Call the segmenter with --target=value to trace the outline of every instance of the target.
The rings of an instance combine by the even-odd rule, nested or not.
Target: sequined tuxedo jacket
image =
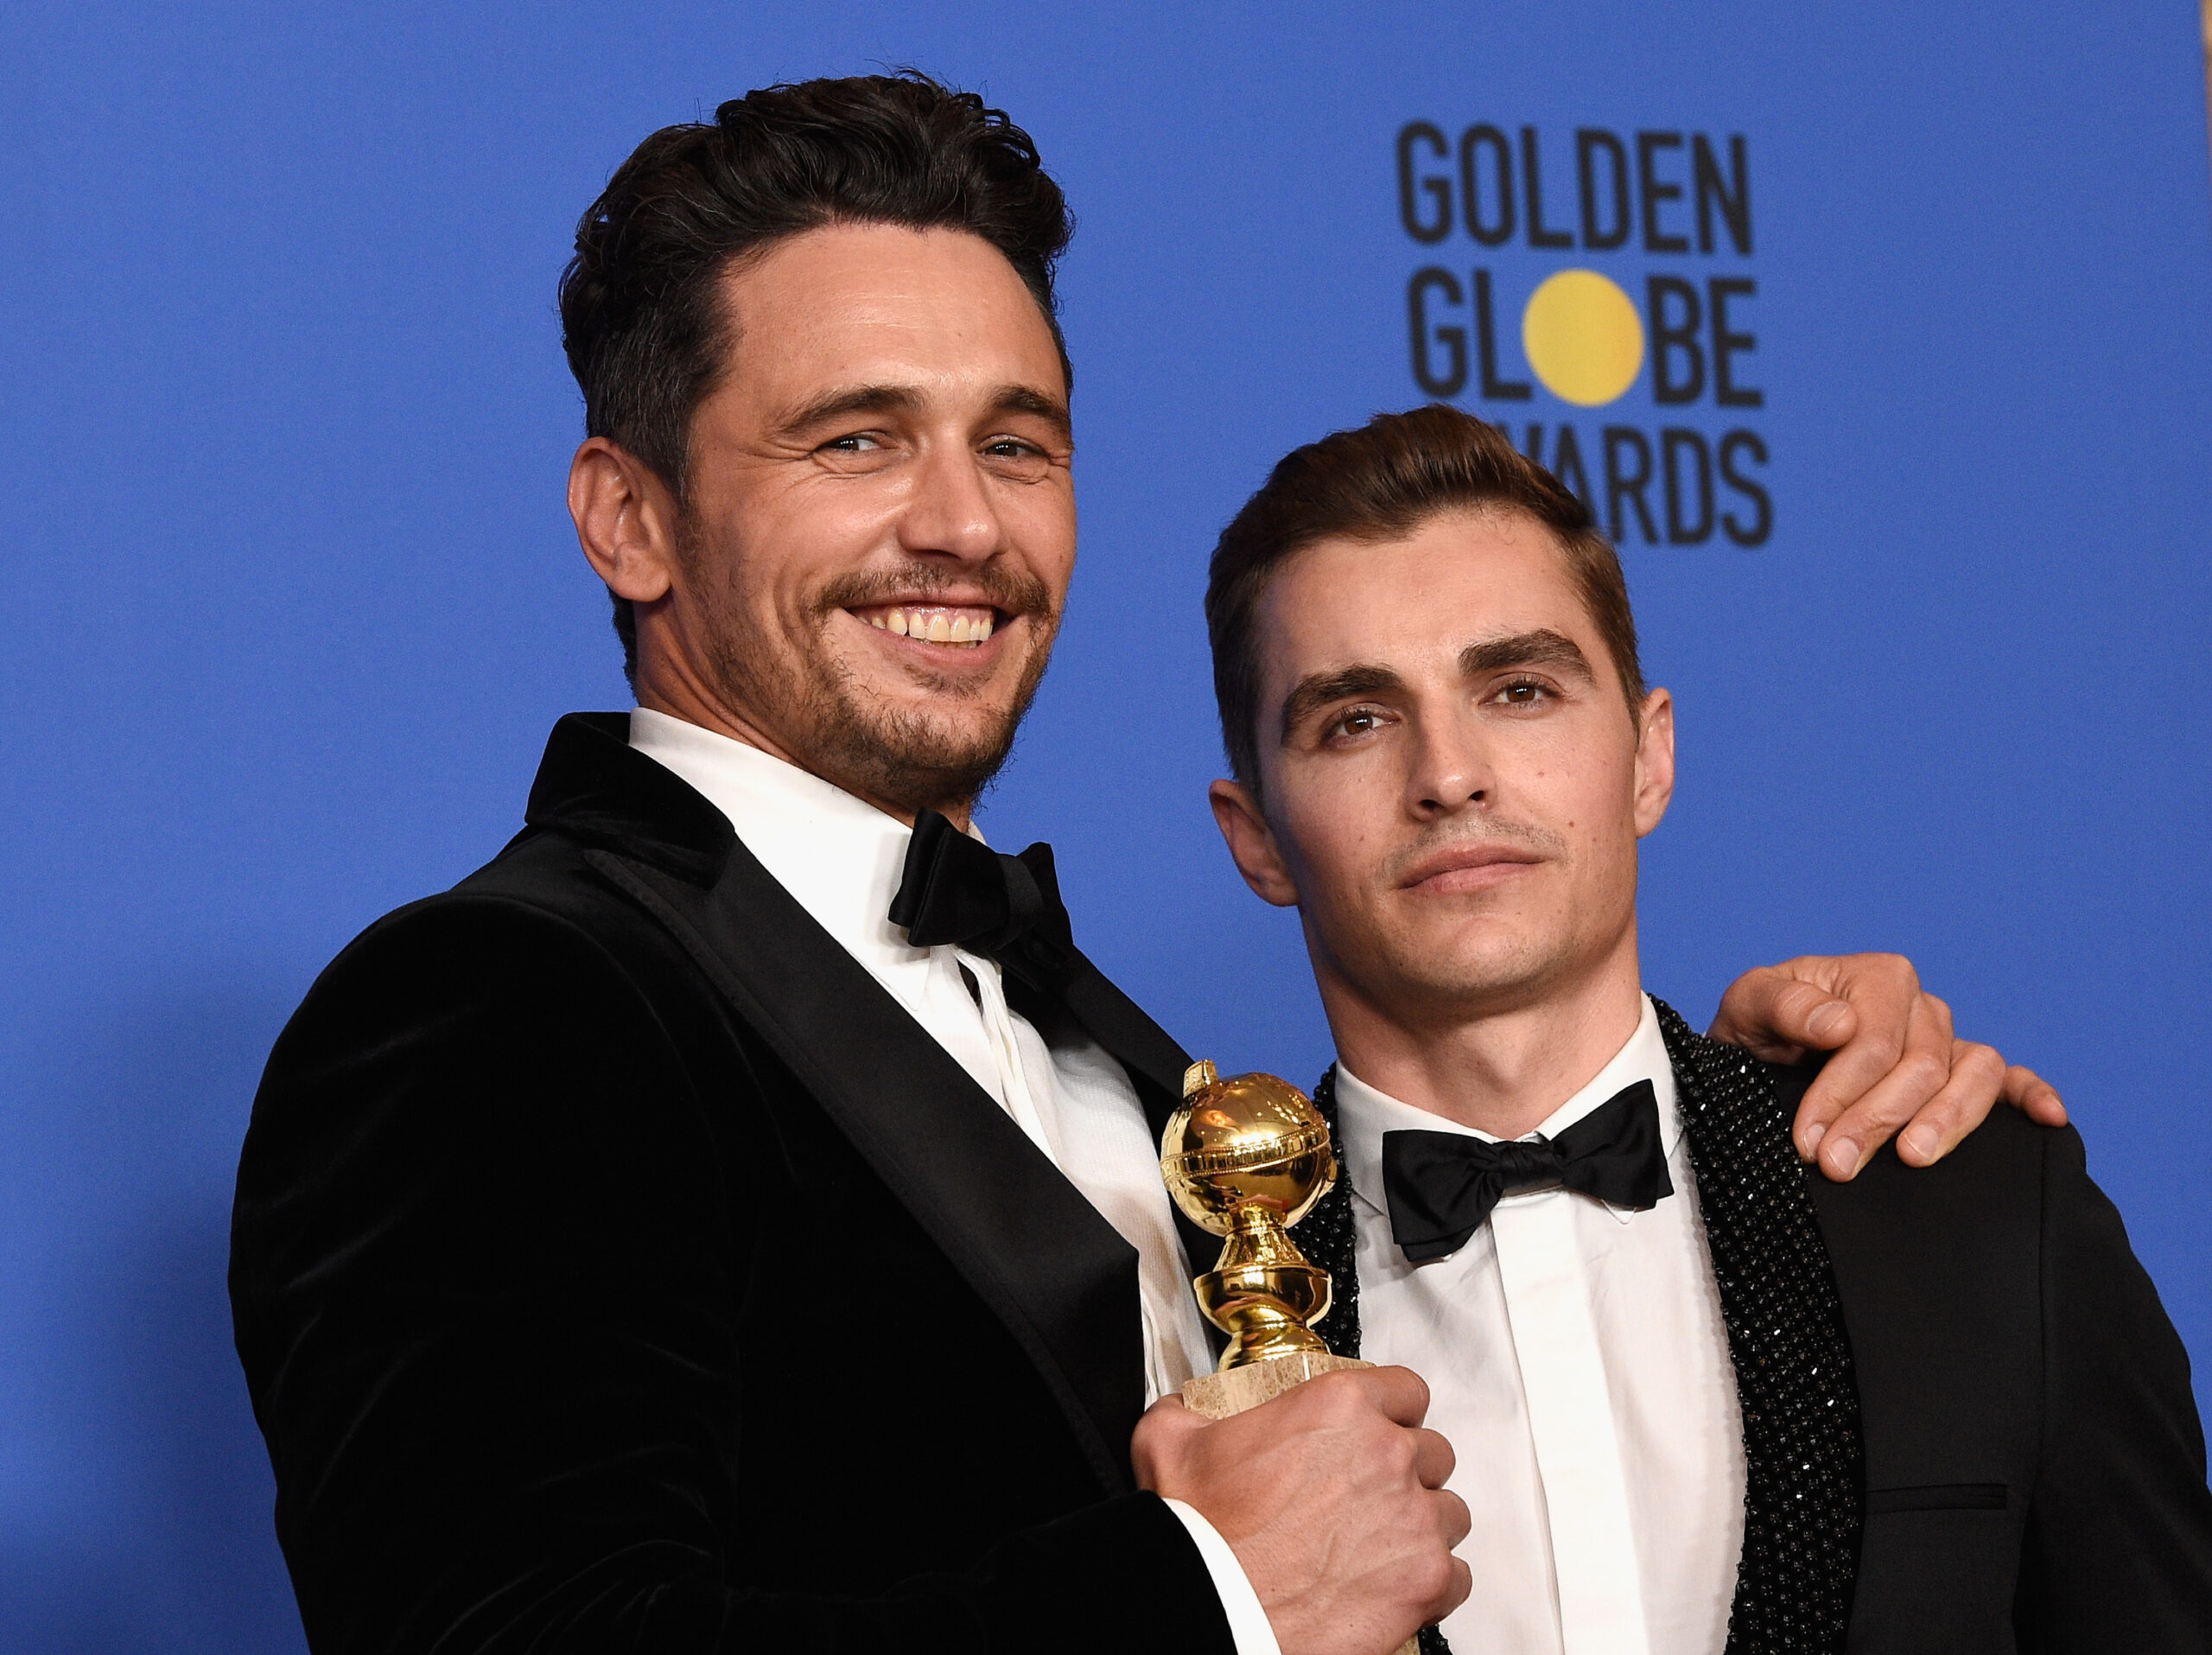
[[[1229,1652],[1230,1633],[1200,1556],[1173,1512],[1134,1487],[1127,1446],[1145,1401],[1136,1254],[984,1092],[747,853],[719,810],[628,743],[623,715],[564,718],[551,736],[519,837],[461,885],[373,925],[318,980],[272,1053],[241,1160],[231,1276],[238,1346],[276,1476],[276,1525],[316,1655],[484,1652],[1055,1651]],[[1158,1127],[1178,1100],[1182,1052],[1142,1020],[1115,1050]]]
[[[1727,1651],[1993,1655],[2012,1651],[2177,1655],[2212,1652],[2212,1499],[2186,1355],[2109,1202],[2088,1178],[2079,1134],[2037,1127],[2003,1107],[1934,1169],[1909,1169],[1886,1149],[1849,1185],[1807,1173],[1791,1149],[1789,1129],[1812,1072],[1777,1068],[1698,1035],[1663,1003],[1658,1012],[1673,1065],[1737,1378],[1748,1468],[1745,1533]],[[1349,1187],[1342,1181],[1295,1232],[1300,1249],[1332,1273],[1338,1303],[1319,1329],[1342,1354],[1357,1354],[1360,1318]],[[1329,1077],[1316,1098],[1334,1121]]]

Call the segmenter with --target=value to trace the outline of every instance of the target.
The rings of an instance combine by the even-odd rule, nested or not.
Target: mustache
[[[1392,856],[1381,871],[1384,879],[1394,885],[1414,866],[1442,852],[1467,848],[1504,845],[1531,850],[1548,857],[1562,857],[1568,848],[1564,837],[1536,824],[1497,818],[1485,820],[1471,831],[1465,827],[1432,834]]]
[[[909,599],[926,601],[958,589],[965,593],[979,592],[991,606],[1009,616],[1034,616],[1052,626],[1058,618],[1049,588],[1035,575],[1003,566],[994,561],[970,568],[951,570],[937,564],[918,563],[893,569],[855,571],[831,579],[816,600],[816,614],[824,616],[837,610]]]

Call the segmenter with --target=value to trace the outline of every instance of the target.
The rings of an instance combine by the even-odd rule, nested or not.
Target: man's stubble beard
[[[718,598],[705,641],[713,687],[731,708],[774,710],[780,734],[797,763],[849,792],[906,813],[969,805],[1004,767],[1046,671],[1059,619],[1043,582],[987,565],[955,577],[928,567],[834,580],[814,602],[808,618],[811,632],[795,662],[776,651],[745,650],[740,640],[750,634],[734,585],[709,585]],[[825,636],[837,613],[854,607],[946,589],[956,584],[981,588],[995,608],[1027,621],[1036,635],[1004,713],[977,729],[967,721],[933,717],[928,707],[892,707],[859,682],[849,661],[832,657]],[[949,702],[972,701],[992,688],[925,674],[924,687]]]

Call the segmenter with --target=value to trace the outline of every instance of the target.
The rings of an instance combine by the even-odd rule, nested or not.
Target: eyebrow
[[[1462,648],[1458,661],[1461,677],[1470,678],[1514,667],[1553,666],[1593,683],[1595,678],[1584,652],[1567,636],[1547,627],[1478,640]],[[1302,724],[1319,711],[1343,699],[1392,693],[1403,689],[1403,678],[1391,669],[1377,665],[1360,665],[1310,675],[1295,684],[1284,701],[1281,714],[1281,740],[1287,744]]]
[[[923,408],[924,394],[913,386],[892,384],[870,384],[834,388],[797,407],[777,423],[774,434],[786,439],[825,423],[861,414],[913,413]],[[1071,440],[1071,422],[1066,401],[1032,386],[1008,384],[995,389],[988,404],[990,414],[1020,413],[1047,420],[1064,440]]]
[[[1072,440],[1071,416],[1065,399],[1029,385],[1008,385],[999,387],[992,400],[992,412],[1023,413],[1048,421],[1064,440]]]
[[[1577,675],[1588,683],[1595,683],[1595,676],[1584,652],[1569,637],[1552,629],[1541,628],[1473,642],[1463,648],[1458,659],[1462,676],[1471,678],[1508,668],[1541,665],[1556,667]]]
[[[1358,665],[1307,676],[1293,687],[1281,710],[1281,740],[1287,744],[1300,726],[1319,711],[1340,700],[1361,696],[1386,694],[1402,688],[1402,679],[1394,671],[1377,665]]]
[[[830,390],[792,410],[779,421],[774,430],[779,436],[791,436],[828,422],[861,413],[910,412],[918,408],[922,400],[919,391],[910,386],[879,384],[839,387]]]

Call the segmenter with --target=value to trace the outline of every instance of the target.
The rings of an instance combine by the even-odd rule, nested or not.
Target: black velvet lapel
[[[628,748],[622,716],[575,715],[556,728],[528,819],[587,843],[586,859],[664,925],[798,1079],[1028,1353],[1061,1407],[1109,1495],[1132,1488],[1127,1444],[1144,1401],[1135,1251],[966,1073],[745,849],[715,807],[653,761]]]
[[[621,713],[575,713],[560,718],[550,735],[529,798],[521,843],[539,831],[556,831],[583,844],[611,848],[696,883],[709,884],[719,875],[736,835],[721,812],[666,767],[628,746],[628,715]]]
[[[1736,1374],[1747,1464],[1745,1529],[1726,1647],[1732,1655],[1779,1650],[1841,1652],[1858,1574],[1864,1461],[1858,1397],[1840,1302],[1773,1071],[1739,1049],[1700,1037],[1668,1006],[1657,1004],[1659,1020],[1671,1060]]]

